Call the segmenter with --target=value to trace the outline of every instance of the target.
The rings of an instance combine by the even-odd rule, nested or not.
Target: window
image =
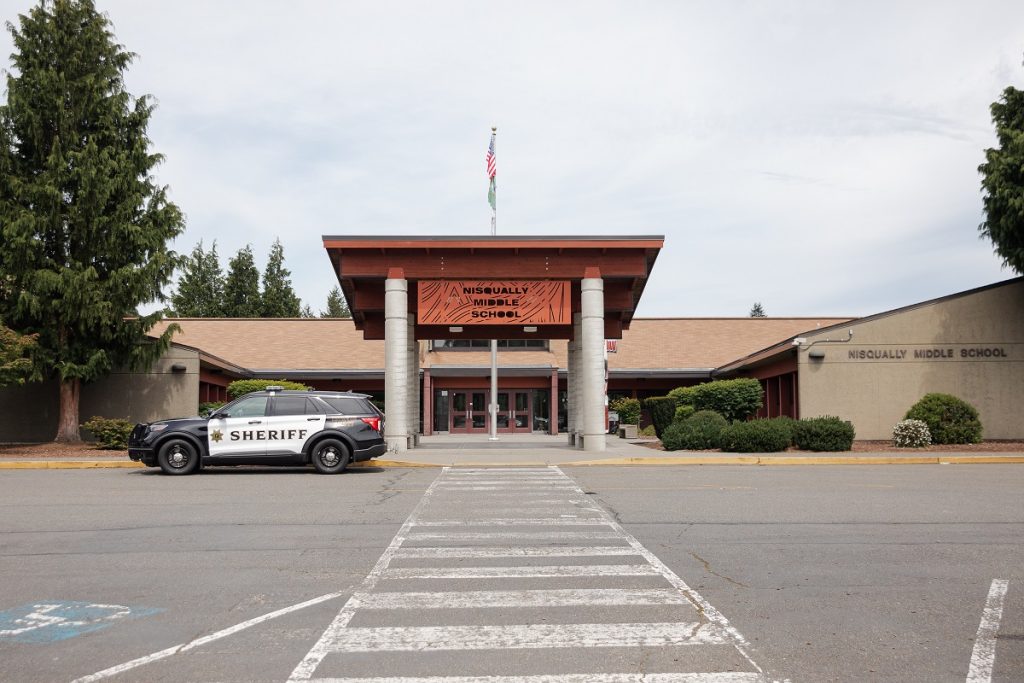
[[[318,414],[316,407],[303,396],[293,396],[279,395],[274,398],[273,409],[273,414],[278,416],[310,414]]]
[[[329,404],[335,411],[345,415],[359,415],[374,414],[375,412],[372,407],[365,400],[351,397],[324,397],[323,400]]]
[[[229,417],[259,417],[265,415],[268,398],[267,396],[258,396],[244,399],[230,406],[225,410],[221,411]]]
[[[462,350],[489,350],[490,341],[477,339],[441,339],[432,341],[431,346],[432,350],[437,351]],[[549,341],[545,339],[515,339],[513,340],[498,340],[498,347],[500,351],[515,350],[547,350]]]

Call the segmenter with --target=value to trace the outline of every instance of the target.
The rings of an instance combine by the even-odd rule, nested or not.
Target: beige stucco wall
[[[854,423],[858,439],[890,439],[893,426],[920,397],[929,392],[950,393],[968,401],[979,410],[985,439],[1024,439],[1024,282],[1019,281],[862,322],[855,322],[839,330],[807,335],[807,342],[798,353],[800,416],[837,415]],[[824,360],[810,360],[808,347],[818,339],[845,339],[848,328],[855,333],[850,343],[818,342],[812,348],[825,350]],[[981,358],[964,357],[974,349],[988,349],[992,356]]]
[[[84,422],[96,415],[111,418],[125,418],[135,422],[150,421],[155,419],[195,415],[198,409],[199,383],[199,360],[197,351],[174,346],[170,348],[146,373],[131,373],[125,370],[117,371],[97,382],[83,385],[80,400],[80,420]],[[0,388],[0,442],[34,442],[51,440],[55,437],[58,413],[58,388],[56,382],[49,381],[20,387]],[[185,372],[173,372],[171,366],[178,363],[186,367]]]

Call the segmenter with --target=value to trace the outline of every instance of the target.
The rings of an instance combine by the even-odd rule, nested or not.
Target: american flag
[[[489,146],[486,158],[487,171],[489,179],[494,179],[496,176],[496,166],[495,143],[496,134],[492,132]]]

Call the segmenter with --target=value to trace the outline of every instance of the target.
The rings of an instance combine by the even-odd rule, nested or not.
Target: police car
[[[348,392],[311,391],[293,391],[271,386],[262,391],[247,394],[218,409],[208,417],[184,418],[137,424],[129,437],[128,446],[129,457],[151,467],[159,466],[166,474],[179,475],[195,472],[205,465],[311,465],[322,474],[341,473],[352,461],[364,461],[381,455],[387,450],[384,438],[384,416],[369,400],[367,395]]]

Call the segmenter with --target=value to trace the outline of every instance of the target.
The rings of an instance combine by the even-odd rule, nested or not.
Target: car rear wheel
[[[164,473],[170,475],[185,475],[196,471],[199,463],[199,456],[194,446],[188,441],[181,439],[172,439],[161,446],[157,458],[159,466]]]
[[[312,455],[312,462],[318,473],[325,474],[333,474],[343,472],[349,463],[350,455],[347,447],[341,442],[335,439],[326,439],[317,443],[314,447]]]

